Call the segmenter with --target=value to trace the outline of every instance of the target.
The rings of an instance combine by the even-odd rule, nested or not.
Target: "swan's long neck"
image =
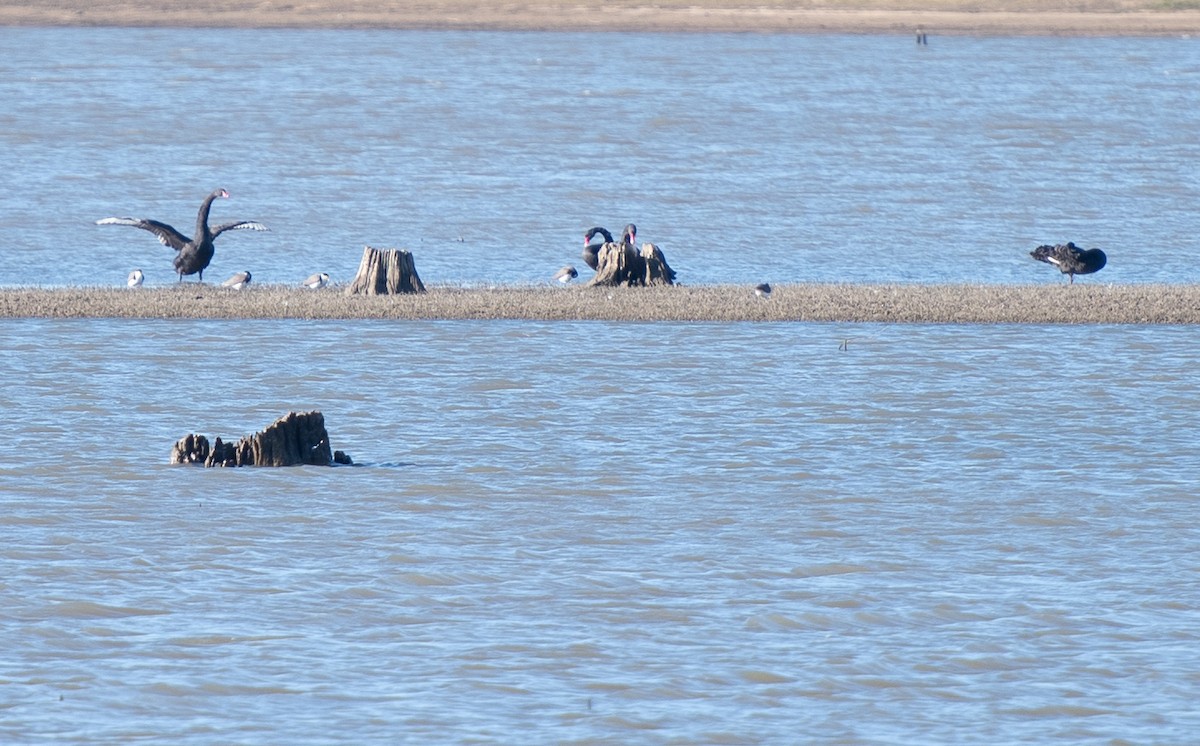
[[[596,227],[589,230],[585,237],[585,244],[591,241],[594,237],[598,235],[602,236],[605,242],[612,242],[612,236],[607,230],[601,227]]]
[[[208,237],[210,233],[208,222],[209,215],[212,203],[215,199],[223,194],[223,190],[217,190],[207,196],[200,206],[197,218],[195,234],[196,238]]]

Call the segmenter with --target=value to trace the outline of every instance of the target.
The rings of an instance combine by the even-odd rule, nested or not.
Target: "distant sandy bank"
[[[1026,286],[974,285],[843,285],[803,284],[778,286],[769,298],[757,298],[748,286],[666,287],[626,289],[570,287],[508,287],[485,289],[433,287],[425,294],[381,297],[349,296],[336,287],[317,290],[266,285],[239,291],[188,282],[180,286],[134,289],[114,288],[0,289],[0,318],[255,319],[473,319],[596,320],[642,322],[793,322],[797,321],[943,323],[1129,324],[1200,324],[1200,285],[1106,285],[1095,283]]]
[[[0,0],[0,25],[279,28],[349,28],[643,31],[676,32],[848,33],[911,33],[920,26],[933,35],[1189,35],[1200,32],[1200,9],[1192,9],[1188,0],[1172,5],[1134,0],[1080,0],[1074,3],[1052,0],[1015,0],[981,9],[979,3],[966,0],[852,0],[830,8],[808,2],[665,0],[650,4],[617,0],[490,2],[483,0],[431,0],[421,3],[386,0],[313,0],[246,2],[235,0],[198,0],[185,4],[161,0],[127,0],[123,2],[76,0],[20,2]]]

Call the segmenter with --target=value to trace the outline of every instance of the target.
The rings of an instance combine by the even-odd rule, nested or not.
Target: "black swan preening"
[[[1075,246],[1071,241],[1065,244],[1053,245],[1041,245],[1029,253],[1035,259],[1056,266],[1061,273],[1069,275],[1071,285],[1076,274],[1090,274],[1098,271],[1106,265],[1107,258],[1104,252],[1097,248],[1084,250]]]
[[[605,243],[611,243],[613,239],[612,235],[605,228],[597,226],[590,229],[585,233],[582,257],[587,265],[593,270],[597,269],[599,252]],[[602,236],[604,240],[602,242],[590,243],[596,235]]]
[[[240,221],[221,224],[210,230],[208,223],[209,212],[213,201],[219,197],[228,199],[229,195],[225,189],[216,189],[205,198],[200,207],[196,220],[195,238],[188,238],[170,225],[154,220],[124,217],[110,217],[96,221],[96,225],[128,225],[152,232],[163,245],[177,250],[174,265],[181,283],[185,275],[198,274],[198,281],[202,281],[202,273],[212,260],[214,253],[213,241],[222,233],[228,230],[245,230],[266,231],[270,229],[256,221]]]
[[[597,270],[599,262],[599,252],[606,243],[614,243],[612,234],[602,227],[597,226],[590,229],[585,233],[582,257],[587,265],[593,270]],[[634,247],[636,239],[637,229],[635,224],[630,223],[625,226],[621,239],[621,243]],[[597,235],[603,236],[603,242],[591,243],[592,239]]]

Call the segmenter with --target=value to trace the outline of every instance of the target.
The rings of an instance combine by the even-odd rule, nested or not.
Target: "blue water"
[[[213,222],[257,218],[273,232],[223,235],[208,280],[250,269],[258,281],[292,284],[319,270],[344,283],[354,274],[363,245],[409,247],[426,283],[515,284],[544,281],[566,262],[578,263],[583,231],[598,224],[618,233],[629,220],[662,249],[683,282],[1060,282],[1059,274],[1027,257],[1035,245],[1069,241],[1105,249],[1111,262],[1093,282],[1194,282],[1194,206],[1200,197],[1200,141],[1193,113],[1200,107],[1200,48],[1190,39],[937,38],[925,49],[900,36],[809,36],[153,29],[7,29],[0,29],[0,172],[9,197],[0,202],[0,284],[119,284],[134,266],[145,269],[148,284],[172,282],[170,252],[136,229],[91,224],[110,215],[155,218],[190,232],[201,197],[221,185],[233,196],[214,207]]]
[[[657,744],[1188,744],[1200,730],[1200,616],[1196,328],[1084,326],[1,319],[0,458],[0,742],[18,744],[634,743]],[[139,230],[91,224],[104,215],[152,216],[189,229],[201,195],[219,184],[233,194],[214,208],[214,220],[262,219],[273,232],[222,235],[207,282],[247,268],[261,281],[294,284],[317,269],[348,281],[364,243],[409,247],[429,284],[534,284],[577,256],[584,228],[635,220],[687,283],[827,280],[1062,283],[1026,253],[1039,242],[1072,240],[1109,251],[1109,267],[1079,282],[1195,282],[1187,217],[1195,196],[1195,44],[1171,39],[1013,39],[848,37],[0,29],[1,285],[119,284],[138,265],[151,285],[174,282],[169,252]],[[323,411],[334,447],[351,453],[359,467],[209,470],[167,465],[171,444],[187,432],[239,438],[292,409]]]
[[[1187,743],[1200,728],[1196,697],[1200,630],[1197,390],[1194,328],[767,324],[641,324],[509,322],[77,321],[0,321],[9,351],[0,361],[0,406],[8,415],[0,477],[4,609],[0,614],[0,739],[7,743],[942,743]],[[166,465],[171,442],[191,430],[230,438],[256,430],[291,408],[321,408],[334,443],[362,467],[210,470]]]

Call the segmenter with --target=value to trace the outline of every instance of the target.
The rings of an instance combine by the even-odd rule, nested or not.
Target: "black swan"
[[[244,271],[235,274],[224,282],[221,286],[238,290],[242,289],[250,284],[252,277],[250,271]]]
[[[1107,258],[1104,252],[1097,248],[1084,250],[1077,247],[1071,242],[1058,245],[1043,245],[1038,247],[1029,254],[1035,259],[1056,266],[1061,273],[1069,275],[1071,285],[1076,274],[1090,274],[1098,271],[1106,265]]]
[[[605,228],[596,226],[590,229],[585,233],[582,257],[587,265],[593,270],[598,269],[598,258],[599,252],[605,243],[611,243],[613,239],[612,235]],[[597,234],[602,235],[604,242],[589,243]]]
[[[632,247],[635,245],[637,230],[637,226],[631,223],[625,226],[622,236],[622,243],[626,244]]]
[[[577,270],[572,266],[565,266],[556,272],[553,279],[554,279],[561,283],[566,284],[570,282],[578,276]]]
[[[219,197],[228,199],[229,195],[225,189],[216,189],[205,198],[200,207],[196,220],[195,238],[188,238],[170,225],[154,220],[124,217],[110,217],[96,221],[96,225],[129,225],[152,232],[163,245],[171,247],[178,252],[173,262],[181,283],[184,276],[198,273],[198,281],[202,281],[202,273],[212,260],[214,253],[213,241],[223,232],[229,230],[245,230],[266,231],[270,229],[256,221],[240,221],[222,224],[210,229],[208,225],[208,217],[212,202]]]
[[[136,288],[142,286],[144,279],[144,273],[139,269],[135,269],[128,274],[127,282],[127,286],[131,288]]]
[[[769,297],[772,291],[772,289],[769,283],[762,283],[754,287],[755,294],[760,297],[765,298]]]
[[[319,289],[325,287],[328,283],[331,276],[327,273],[317,273],[308,277],[302,284],[302,285],[311,289]]]

